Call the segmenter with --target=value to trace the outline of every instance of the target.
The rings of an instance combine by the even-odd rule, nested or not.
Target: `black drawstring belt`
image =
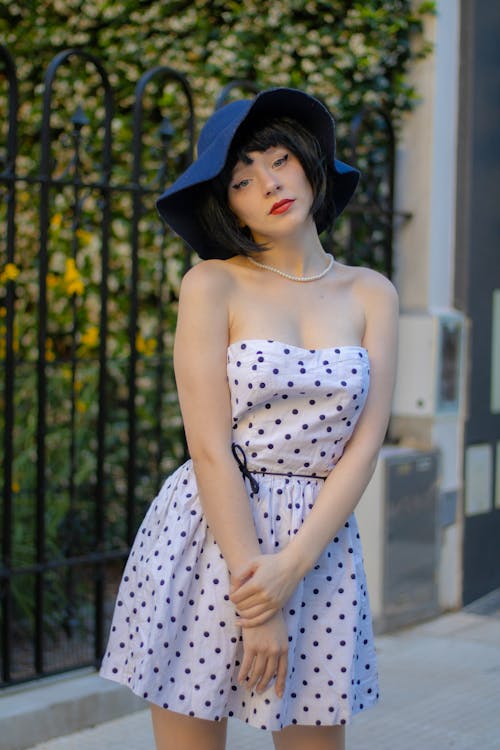
[[[253,493],[256,494],[259,489],[259,485],[257,481],[253,475],[249,470],[247,466],[247,458],[245,453],[243,449],[240,445],[233,443],[231,447],[233,455],[243,476],[249,480],[251,487]]]
[[[244,449],[239,445],[233,442],[231,448],[234,457],[243,476],[249,480],[252,492],[256,494],[259,488],[259,484],[254,475],[256,472],[265,475],[272,475],[288,477],[298,477],[312,479],[323,479],[327,478],[315,475],[298,474],[294,472],[277,472],[255,469],[249,470],[247,464],[247,458]]]

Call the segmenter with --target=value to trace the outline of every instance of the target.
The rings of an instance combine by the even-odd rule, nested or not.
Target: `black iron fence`
[[[0,356],[5,372],[0,388],[3,483],[1,513],[0,607],[1,627],[0,665],[2,686],[100,662],[119,576],[139,519],[167,473],[185,457],[185,447],[175,395],[171,353],[179,279],[191,260],[189,251],[160,223],[154,208],[154,199],[193,159],[195,120],[191,88],[185,76],[163,65],[147,71],[137,84],[132,102],[114,112],[113,92],[107,73],[98,58],[78,48],[57,54],[46,71],[38,125],[23,122],[15,64],[7,49],[0,48],[0,158]],[[389,118],[373,109],[360,115],[343,138],[354,163],[363,162],[366,176],[361,190],[334,237],[325,238],[326,246],[347,261],[372,265],[390,275],[392,262],[394,137]],[[220,107],[236,92],[256,92],[251,82],[235,81],[224,88],[214,106]],[[364,128],[377,128],[378,149],[366,149],[362,136]]]

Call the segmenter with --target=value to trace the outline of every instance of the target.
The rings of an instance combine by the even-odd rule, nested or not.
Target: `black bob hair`
[[[225,165],[220,174],[202,187],[199,196],[198,211],[201,224],[219,250],[217,258],[225,259],[241,253],[243,255],[266,250],[267,246],[254,241],[248,228],[240,226],[236,217],[229,207],[227,193],[233,170],[238,161],[248,161],[247,154],[252,151],[263,152],[269,148],[282,145],[297,157],[311,186],[314,198],[311,208],[311,212],[319,232],[331,227],[336,217],[336,209],[332,194],[333,180],[333,168],[326,164],[325,156],[316,137],[296,120],[286,117],[274,119],[264,124],[249,123],[241,129],[231,145]]]

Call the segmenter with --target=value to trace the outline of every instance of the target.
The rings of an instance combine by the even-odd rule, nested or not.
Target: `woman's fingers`
[[[251,579],[256,569],[255,561],[252,561],[244,570],[231,576],[231,590],[232,592],[247,584]]]
[[[252,668],[252,665],[256,655],[253,651],[244,649],[243,659],[238,674],[238,683],[241,684],[246,680]]]
[[[276,677],[276,684],[275,688],[277,696],[282,697],[285,685],[287,673],[288,653],[274,654],[252,654],[245,654],[238,676],[238,681],[241,685],[246,681],[246,687],[250,690],[256,688],[259,693],[265,691],[274,677]]]
[[[246,683],[246,687],[251,690],[255,689],[259,692],[266,690],[274,677],[279,675],[279,691],[283,693],[287,669],[288,650],[289,646],[286,625],[282,613],[278,612],[259,627],[243,627],[242,631],[243,639],[243,654],[242,663],[238,675],[239,684]]]
[[[264,654],[258,654],[254,660],[251,671],[248,676],[247,688],[251,690],[255,688],[262,678],[262,677],[267,671],[267,664],[269,660]]]
[[[277,671],[278,665],[278,658],[275,656],[268,658],[265,665],[264,670],[260,678],[257,683],[256,689],[258,693],[264,692],[267,688],[270,682],[274,677]]]
[[[240,612],[245,609],[260,606],[274,606],[280,604],[271,594],[264,590],[253,591],[248,593],[247,595],[243,595],[240,590],[234,594],[230,595],[230,598]]]
[[[251,619],[263,613],[272,609],[276,611],[277,607],[271,603],[255,603],[254,605],[247,607],[242,605],[237,608],[237,614],[240,618],[245,619]]]
[[[238,604],[249,598],[251,599],[259,595],[259,590],[251,580],[250,580],[238,587],[230,594],[230,598],[233,603]]]
[[[284,693],[287,674],[288,668],[288,651],[287,653],[282,654],[279,659],[276,677],[275,688],[276,695],[281,698]]]
[[[238,620],[238,624],[246,628],[250,628],[258,626],[263,624],[276,614],[277,610],[276,608],[271,609],[269,608],[264,610],[258,614],[251,616],[251,619],[245,615]]]

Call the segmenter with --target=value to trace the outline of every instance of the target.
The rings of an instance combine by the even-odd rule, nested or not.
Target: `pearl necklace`
[[[320,279],[326,275],[331,269],[335,258],[330,254],[330,259],[325,269],[321,272],[315,275],[307,276],[296,276],[285,272],[272,266],[257,261],[249,256],[246,257],[253,264],[263,269],[271,271],[279,275],[292,281],[301,282],[308,282]]]

